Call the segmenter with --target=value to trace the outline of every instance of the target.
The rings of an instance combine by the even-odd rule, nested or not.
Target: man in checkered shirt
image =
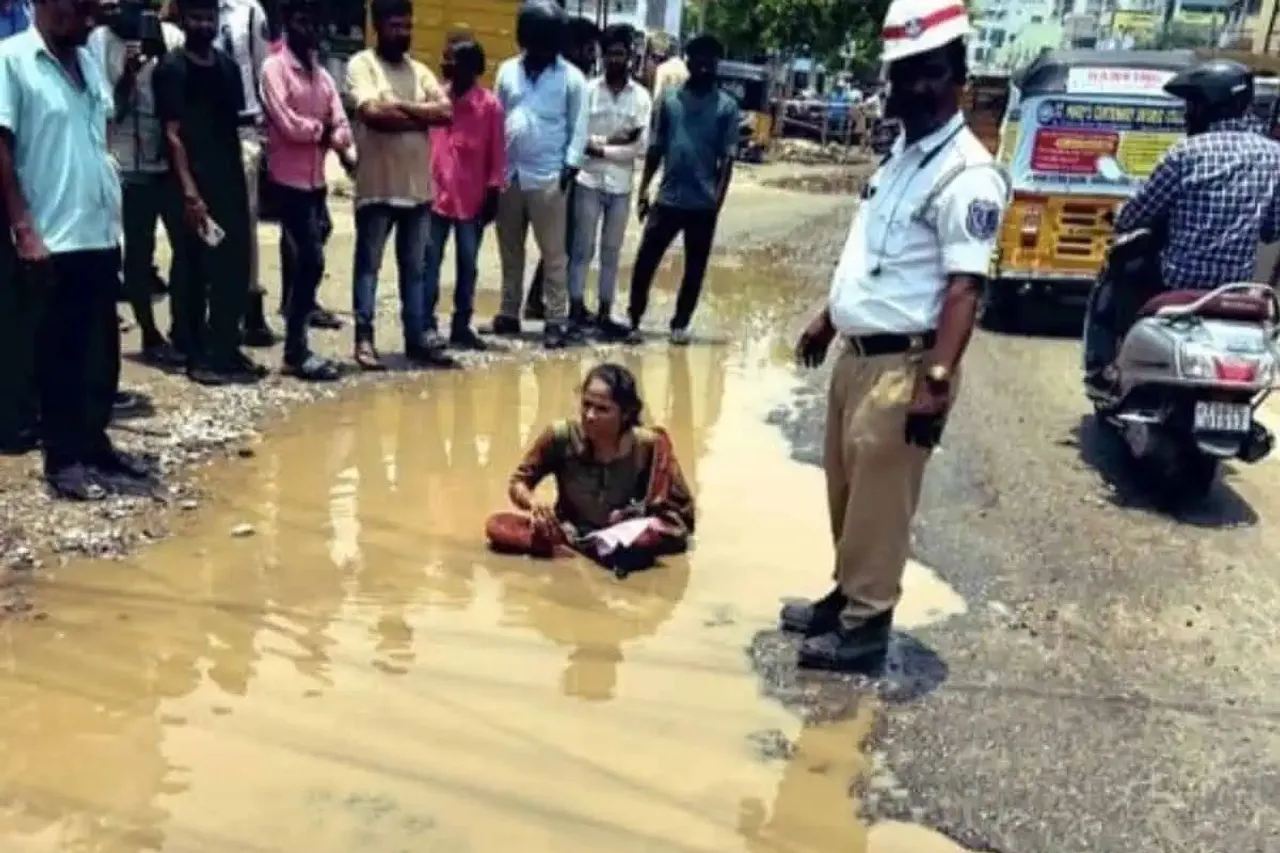
[[[1252,74],[1244,65],[1222,60],[1210,60],[1175,76],[1164,89],[1186,101],[1187,137],[1171,147],[1148,180],[1118,213],[1113,230],[1119,234],[1142,228],[1167,229],[1160,262],[1164,288],[1205,290],[1253,278],[1258,242],[1274,242],[1280,235],[1280,144],[1263,135],[1261,125],[1250,114],[1254,91]],[[1086,353],[1086,367],[1095,378],[1112,361],[1120,338],[1134,320],[1134,316],[1090,317],[1090,352]]]

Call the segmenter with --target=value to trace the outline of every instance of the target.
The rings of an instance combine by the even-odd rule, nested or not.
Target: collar
[[[1264,129],[1263,123],[1254,117],[1250,115],[1238,118],[1228,119],[1223,119],[1210,123],[1208,132],[1245,132],[1262,133]]]
[[[955,115],[933,132],[915,141],[911,146],[926,156],[934,152],[945,142],[952,138],[965,123],[963,111],[958,111]],[[906,150],[905,137],[900,130],[892,149],[893,156],[898,156]]]
[[[630,93],[640,85],[633,79],[628,77],[618,94],[619,96]],[[607,78],[602,74],[593,80],[593,83],[602,90],[612,93],[612,88],[609,84]]]

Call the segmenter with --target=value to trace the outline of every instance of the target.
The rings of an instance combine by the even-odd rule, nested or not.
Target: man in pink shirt
[[[449,343],[456,348],[482,350],[487,347],[471,326],[477,271],[477,258],[483,230],[495,218],[499,194],[505,184],[505,143],[503,110],[496,96],[477,82],[486,67],[483,48],[469,32],[451,33],[442,52],[441,69],[452,105],[452,124],[431,128],[431,168],[435,189],[431,217],[430,236],[425,253],[423,279],[424,315],[428,337],[441,344],[435,315],[443,250],[451,229],[455,236],[456,276],[454,302]]]
[[[325,160],[330,149],[348,158],[353,136],[333,78],[315,59],[317,0],[287,0],[283,7],[285,49],[265,59],[262,75],[263,102],[266,116],[268,172],[276,193],[281,227],[282,272],[289,279],[281,284],[286,295],[286,335],[284,359],[285,371],[310,381],[333,381],[340,374],[335,364],[309,352],[307,340],[308,323],[316,305],[316,294],[324,273],[324,245],[328,220]]]

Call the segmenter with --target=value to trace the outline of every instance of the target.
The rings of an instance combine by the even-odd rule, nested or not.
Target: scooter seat
[[[1271,319],[1271,300],[1262,295],[1238,291],[1218,295],[1206,303],[1196,312],[1197,316],[1207,319],[1231,320],[1246,322],[1265,322]],[[1148,300],[1139,311],[1139,317],[1151,317],[1165,307],[1190,305],[1205,296],[1205,291],[1189,290],[1174,290],[1161,293]]]

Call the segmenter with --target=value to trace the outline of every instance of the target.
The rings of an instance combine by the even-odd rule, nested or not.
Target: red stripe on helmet
[[[886,40],[916,37],[939,25],[964,16],[967,14],[965,6],[958,4],[935,11],[928,15],[912,20],[908,24],[888,26],[883,27],[882,37]],[[909,33],[909,24],[915,24],[919,29],[913,33]]]

